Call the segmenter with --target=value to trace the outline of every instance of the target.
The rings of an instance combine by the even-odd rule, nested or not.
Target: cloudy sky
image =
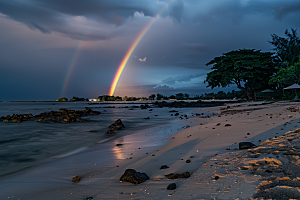
[[[145,27],[154,20],[154,22],[143,37],[134,51],[123,72],[115,92],[115,96],[148,96],[153,93],[160,93],[168,96],[179,92],[188,93],[192,96],[212,91],[203,82],[211,66],[204,65],[215,57],[229,51],[245,48],[258,49],[269,52],[273,48],[268,42],[271,38],[271,33],[283,36],[284,30],[292,28],[300,30],[300,0],[294,0],[83,0],[0,0],[0,101],[9,100],[54,100],[62,96],[70,97],[75,96],[90,98],[95,98],[100,95],[109,94],[109,90],[120,63],[131,45]],[[224,88],[228,91],[233,88]]]

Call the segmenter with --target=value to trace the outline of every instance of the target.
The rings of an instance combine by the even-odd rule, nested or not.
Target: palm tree
[[[285,33],[284,33],[286,37],[280,37],[275,34],[271,34],[272,38],[272,41],[268,41],[275,46],[274,51],[276,51],[277,56],[275,60],[278,64],[280,67],[284,67],[291,66],[300,59],[300,39],[297,35],[297,30],[295,29],[291,29],[291,34],[286,28]]]

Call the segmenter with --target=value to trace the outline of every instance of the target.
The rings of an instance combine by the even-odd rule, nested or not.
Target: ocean
[[[90,122],[58,123],[48,123],[32,121],[24,121],[19,123],[5,122],[0,121],[0,177],[9,174],[13,173],[48,162],[54,159],[72,155],[90,146],[101,145],[114,139],[130,135],[145,133],[151,135],[153,140],[147,136],[148,146],[154,145],[158,145],[165,142],[167,138],[181,128],[178,124],[176,126],[176,121],[180,120],[179,116],[186,114],[192,116],[191,111],[196,108],[152,108],[146,109],[136,108],[142,104],[126,104],[115,102],[110,104],[102,103],[93,104],[88,102],[0,102],[0,117],[3,116],[17,114],[31,114],[36,115],[44,112],[57,111],[61,108],[76,110],[83,110],[88,107],[95,111],[101,111],[100,115],[82,117],[91,120]],[[117,131],[115,135],[109,136],[104,133],[109,130],[108,126],[115,122],[117,119],[121,119],[125,125],[125,129]],[[177,110],[180,115],[176,117],[171,115],[171,110]],[[118,159],[126,159],[126,156],[118,156]],[[97,132],[90,132],[92,130]]]

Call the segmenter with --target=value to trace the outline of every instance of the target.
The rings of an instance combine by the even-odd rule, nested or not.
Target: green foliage
[[[154,100],[156,95],[155,94],[151,94],[149,97],[150,100]]]
[[[74,97],[69,100],[70,101],[88,101],[88,99],[86,98],[81,98],[73,96]]]
[[[156,97],[157,95],[157,100],[159,100],[163,99],[163,95],[159,93],[157,93]]]
[[[272,84],[277,83],[281,85],[281,89],[284,85],[287,85],[300,82],[300,62],[298,62],[293,65],[294,66],[289,66],[281,68],[277,68],[279,69],[277,73],[271,77],[270,81],[269,79],[269,84]]]
[[[268,82],[271,75],[273,75],[276,70],[272,61],[272,57],[273,53],[267,52],[261,52],[260,50],[248,49],[239,49],[241,50],[236,50],[225,53],[221,57],[216,57],[205,65],[213,65],[212,69],[213,71],[207,74],[205,82],[209,83],[207,87],[211,87],[212,89],[216,87],[224,87],[236,84],[239,89],[244,91],[249,98],[252,99],[254,90],[265,88],[269,87]]]
[[[69,100],[65,97],[60,97],[62,98],[59,98],[55,101],[67,101]]]
[[[297,35],[297,31],[293,29],[291,29],[291,34],[286,28],[284,35],[285,33],[285,37],[280,37],[275,34],[271,34],[272,38],[272,41],[268,41],[276,47],[273,49],[276,53],[276,57],[275,61],[277,62],[278,66],[282,66],[283,64],[283,68],[287,63],[287,67],[292,65],[300,59],[300,39]]]
[[[245,97],[245,92],[241,90],[238,91],[232,90],[232,92],[224,93],[226,92],[220,91],[217,93],[207,93],[209,94],[205,93],[203,96],[203,93],[200,97],[199,95],[199,99],[226,99],[243,98]]]

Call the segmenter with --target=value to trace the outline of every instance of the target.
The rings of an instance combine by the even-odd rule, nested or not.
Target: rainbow
[[[113,96],[119,81],[122,74],[124,70],[134,51],[142,39],[150,28],[158,18],[158,17],[173,0],[172,0],[162,8],[155,17],[153,17],[149,23],[146,26],[138,35],[133,42],[123,58],[118,68],[112,83],[109,94],[111,96]]]
[[[71,76],[73,74],[75,66],[76,66],[80,53],[80,51],[81,47],[84,42],[84,40],[81,40],[79,43],[79,44],[71,60],[70,61],[69,66],[68,68],[66,77],[64,82],[62,91],[61,96],[64,96],[66,93],[66,91],[68,87],[70,82]]]

